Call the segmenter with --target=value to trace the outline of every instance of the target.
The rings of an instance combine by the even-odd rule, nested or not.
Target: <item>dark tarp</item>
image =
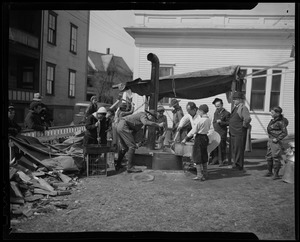
[[[228,66],[230,67],[225,67],[206,70],[186,73],[175,75],[163,77],[159,79],[159,99],[166,97],[173,97],[187,99],[198,99],[205,98],[213,96],[231,91],[232,85],[232,81],[239,79],[240,73],[240,66]],[[127,83],[123,86],[122,84],[119,88],[124,90],[131,89],[131,91],[138,94],[142,96],[145,95],[147,96],[151,94],[151,80],[142,80],[139,78],[135,80]]]

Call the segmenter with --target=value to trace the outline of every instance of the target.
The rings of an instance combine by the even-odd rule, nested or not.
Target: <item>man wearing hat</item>
[[[98,100],[97,96],[92,96],[90,99],[90,103],[85,112],[85,119],[87,119],[87,117],[91,115],[96,112],[97,112],[98,108],[97,104]]]
[[[37,102],[41,103],[41,108],[42,106],[41,112],[40,110],[39,114],[45,126],[50,127],[52,126],[53,118],[49,110],[49,109],[46,104],[45,105],[42,101],[43,96],[40,95],[40,93],[34,93],[34,98],[33,96],[32,102]]]
[[[19,133],[20,133],[21,129],[21,128],[14,119],[15,115],[15,110],[14,106],[10,105],[9,104],[8,111],[8,135],[15,136]]]
[[[174,99],[171,100],[171,102],[169,106],[174,108],[172,111],[173,115],[173,119],[172,134],[172,139],[174,139],[180,121],[184,115],[182,108],[179,105],[180,100],[178,100],[174,98]],[[180,141],[185,137],[186,133],[187,133],[185,129],[181,129],[180,132],[180,136],[176,138],[177,139],[173,142]]]
[[[35,131],[44,131],[49,128],[45,124],[41,118],[40,113],[42,109],[42,105],[41,102],[37,101],[33,101],[30,105],[30,109],[25,119],[24,124],[25,128],[37,130]]]
[[[156,132],[156,139],[158,144],[158,148],[164,148],[164,141],[166,133],[168,127],[167,123],[167,119],[166,115],[164,115],[165,110],[163,106],[162,107],[161,105],[157,107],[157,123],[162,123],[164,124],[163,127],[157,129]]]
[[[232,100],[233,98],[234,107],[230,114],[229,125],[229,129],[231,145],[231,151],[233,163],[232,165],[232,169],[239,170],[243,170],[244,166],[244,154],[246,142],[247,134],[247,130],[250,126],[251,119],[249,111],[247,107],[243,103],[245,98],[243,92],[234,92]]]
[[[207,149],[209,142],[208,133],[210,129],[211,125],[211,121],[207,114],[209,110],[208,106],[205,104],[199,106],[199,113],[197,112],[197,108],[194,102],[189,102],[187,105],[187,110],[190,117],[190,121],[192,125],[192,129],[182,141],[182,143],[191,140],[195,134],[195,139],[193,147],[193,156],[192,158],[195,164],[196,162],[197,176],[193,180],[198,180],[205,181],[208,177],[207,167],[208,161],[208,153]],[[181,118],[184,122],[185,117]],[[182,123],[178,126],[181,127]]]
[[[101,144],[106,145],[107,143],[107,132],[106,132],[108,128],[107,126],[106,115],[107,111],[104,107],[100,107],[98,110],[91,115],[87,117],[86,123],[85,126],[86,129],[83,141],[83,145],[92,144]]]
[[[136,142],[137,136],[140,132],[144,126],[163,127],[163,123],[159,124],[155,122],[149,121],[156,118],[155,110],[148,110],[150,111],[145,110],[145,112],[141,112],[126,116],[127,117],[122,117],[118,123],[117,128],[117,132],[119,136],[121,148],[118,154],[118,158],[116,162],[116,167],[115,167],[117,171],[122,168],[121,162],[127,152],[127,161],[128,159],[127,171],[128,173],[135,172],[141,172],[141,170],[135,169],[132,163],[134,154],[137,147]]]
[[[224,108],[223,107],[223,103],[222,99],[216,98],[215,99],[215,100],[211,103],[215,105],[216,109],[214,114],[213,123],[214,130],[220,135],[221,139],[221,141],[218,147],[212,151],[211,156],[212,154],[212,163],[210,164],[218,164],[219,162],[218,152],[220,148],[221,150],[220,165],[223,165],[226,159],[226,149],[227,143],[226,145],[227,135],[227,126],[229,125],[230,113]]]
[[[120,149],[119,140],[117,132],[117,125],[120,119],[123,117],[130,115],[134,112],[134,104],[133,102],[130,106],[130,110],[127,109],[127,103],[125,102],[121,102],[119,105],[118,109],[116,110],[112,126],[113,136],[112,146],[113,146],[118,150]]]

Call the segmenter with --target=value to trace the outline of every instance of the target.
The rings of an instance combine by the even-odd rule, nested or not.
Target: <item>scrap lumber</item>
[[[62,173],[59,172],[57,173],[61,180],[65,183],[67,183],[73,179],[68,176]]]
[[[10,203],[15,204],[24,204],[24,198],[16,197],[10,197]]]
[[[38,194],[34,194],[36,195],[29,196],[24,198],[26,202],[31,202],[42,199],[44,196],[45,195]]]
[[[17,173],[18,169],[14,168],[15,167],[10,167],[10,172],[9,176],[10,180],[13,178],[16,173]]]
[[[30,170],[31,171],[35,171],[38,167],[37,165],[32,162],[24,156],[22,156],[18,161],[17,159],[17,163]]]
[[[69,195],[72,193],[69,191],[57,191],[57,195],[60,196]]]
[[[56,188],[61,187],[69,187],[73,185],[73,183],[58,182],[51,182],[50,184],[54,187]]]
[[[57,196],[57,191],[50,191],[52,192],[43,189],[35,188],[34,189],[34,193],[37,194],[41,194],[53,196]]]
[[[10,186],[12,189],[16,197],[23,198],[23,196],[21,192],[18,187],[18,183],[14,181],[10,181]]]
[[[30,183],[31,182],[31,178],[23,172],[22,171],[18,171],[17,173],[22,181],[26,183]]]
[[[37,180],[42,186],[46,188],[46,190],[53,191],[54,191],[54,188],[47,182],[42,178],[38,178]]]

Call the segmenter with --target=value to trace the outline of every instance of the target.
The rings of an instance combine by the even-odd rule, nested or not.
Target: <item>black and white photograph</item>
[[[2,146],[4,215],[3,239],[92,239],[231,240],[299,240],[299,166],[295,150],[299,119],[299,72],[297,63],[299,26],[299,4],[292,2],[246,2],[236,3],[214,2],[114,2],[67,2],[49,3],[3,2],[2,10],[2,109],[8,111],[8,118],[2,118]]]

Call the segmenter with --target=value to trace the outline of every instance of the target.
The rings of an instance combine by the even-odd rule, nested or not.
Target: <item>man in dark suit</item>
[[[233,97],[234,107],[231,113],[229,123],[229,129],[231,144],[231,151],[233,163],[232,165],[232,169],[239,170],[243,170],[244,166],[244,154],[246,142],[247,133],[247,129],[249,128],[251,120],[250,114],[248,109],[243,103],[245,98],[243,92],[234,92]]]

